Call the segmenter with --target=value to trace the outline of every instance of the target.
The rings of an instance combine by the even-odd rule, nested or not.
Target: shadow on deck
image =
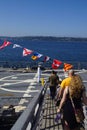
[[[51,99],[49,95],[47,94],[46,93],[44,100],[43,106],[42,111],[43,109],[43,114],[42,115],[44,116],[40,116],[43,118],[41,118],[39,123],[40,123],[39,129],[40,128],[39,130],[64,130],[63,127],[63,125],[62,114],[61,117],[58,121],[59,122],[55,122],[55,120],[57,113],[57,108],[55,104],[55,101]],[[81,125],[80,130],[87,130],[83,128],[84,127],[82,126]]]
[[[44,99],[43,108],[42,107],[43,112],[43,116],[40,122],[41,122],[40,126],[40,130],[63,130],[62,121],[62,119],[59,119],[58,122],[55,122],[55,120],[57,113],[57,108],[55,104],[55,101],[51,99],[49,95],[47,94],[46,94]]]

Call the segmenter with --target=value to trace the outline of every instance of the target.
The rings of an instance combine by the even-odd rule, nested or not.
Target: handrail
[[[21,68],[26,68],[27,67],[33,70],[33,69],[36,70],[37,70],[38,62],[34,62],[24,61],[0,61],[0,67],[5,68],[11,68],[15,70]],[[78,62],[74,61],[67,61],[67,63],[73,64],[75,70],[76,69],[87,69],[87,62],[82,62],[76,61]],[[43,70],[48,68],[49,70],[51,67],[52,62],[50,62],[48,61],[47,63],[42,65],[42,68]],[[61,70],[63,67],[63,65],[61,65],[60,68]]]
[[[32,130],[33,126],[35,126],[35,122],[37,118],[38,112],[41,112],[39,111],[42,105],[42,104],[44,97],[44,96],[46,92],[47,87],[45,83],[44,87],[41,86],[41,90],[40,93],[35,96],[29,104],[26,109],[20,116],[16,122],[11,129],[12,130]]]

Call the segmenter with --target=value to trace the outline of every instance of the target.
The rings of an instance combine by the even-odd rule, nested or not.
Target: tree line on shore
[[[75,42],[78,41],[82,42],[80,41],[85,42],[87,41],[87,38],[77,37],[61,37],[47,36],[20,36],[12,37],[8,36],[10,37],[6,36],[0,36],[0,40],[7,40],[5,39],[9,40],[13,40],[11,39],[16,40],[16,39],[29,40],[34,40],[38,41],[36,40],[50,41],[68,41],[66,42],[75,41]]]

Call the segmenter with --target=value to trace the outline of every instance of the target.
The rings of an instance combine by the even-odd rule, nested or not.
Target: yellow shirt
[[[67,77],[69,78],[65,78],[62,82],[60,86],[61,86],[61,88],[65,89],[65,87],[70,85],[71,77]]]

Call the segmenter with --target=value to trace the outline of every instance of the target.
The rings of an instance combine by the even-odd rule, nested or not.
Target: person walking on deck
[[[48,80],[49,83],[50,81],[49,89],[50,87],[50,95],[52,98],[53,100],[55,98],[57,86],[59,82],[59,78],[56,73],[55,71],[52,71],[51,75]]]
[[[85,91],[85,85],[84,87],[81,77],[79,75],[75,75],[75,73],[71,78],[70,85],[65,88],[63,94],[61,101],[57,110],[58,114],[61,110],[62,109],[63,114],[64,126],[64,130],[80,130],[79,125],[80,124],[83,122],[84,118],[84,114],[82,108],[82,103],[86,105],[87,105],[87,99]]]
[[[60,87],[59,91],[57,95],[58,95],[58,98],[61,98],[63,94],[64,89],[68,86],[70,85],[71,77],[74,76],[74,71],[72,69],[67,71],[68,75],[68,77],[64,79],[63,80],[60,85]]]

